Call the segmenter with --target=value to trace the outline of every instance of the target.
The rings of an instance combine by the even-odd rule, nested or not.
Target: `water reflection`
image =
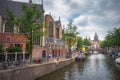
[[[87,61],[81,64],[82,63],[74,63],[62,69],[47,75],[38,79],[39,80],[120,80],[120,71],[116,65],[112,58],[109,57],[102,54],[91,54],[93,55],[89,56],[87,60],[85,60]]]

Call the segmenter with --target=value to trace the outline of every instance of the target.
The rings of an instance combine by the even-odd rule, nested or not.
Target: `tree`
[[[77,27],[72,24],[74,22],[73,21],[69,22],[70,23],[66,26],[68,26],[65,31],[65,40],[67,43],[69,47],[69,53],[71,53],[71,47],[76,44],[79,39],[80,38],[76,35],[80,34],[77,32]]]
[[[77,47],[80,48],[82,47],[83,43],[82,37],[79,37],[77,44]]]
[[[83,41],[83,45],[90,46],[92,44],[90,42],[86,37]]]
[[[100,41],[100,46],[101,48],[105,48],[106,44],[105,46],[105,41],[103,40],[104,41]]]
[[[36,4],[32,4],[29,6],[28,6],[25,4],[23,4],[22,9],[23,13],[20,17],[14,16],[16,15],[12,12],[14,11],[8,10],[8,13],[9,18],[8,22],[11,22],[9,23],[13,24],[20,29],[20,33],[24,34],[29,41],[29,46],[30,44],[29,48],[30,52],[29,51],[30,55],[30,62],[32,59],[32,53],[33,47],[35,40],[40,39],[40,37],[44,35],[44,32],[42,31],[43,25],[42,20],[43,22],[43,15],[44,11],[39,9]]]
[[[113,31],[109,31],[105,38],[105,43],[106,47],[119,47],[120,45],[120,40],[119,42],[120,38],[120,28],[114,28]]]
[[[114,33],[113,36],[115,40],[116,47],[119,47],[120,45],[120,28],[115,28],[113,32]]]

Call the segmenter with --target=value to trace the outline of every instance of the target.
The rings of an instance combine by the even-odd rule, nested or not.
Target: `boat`
[[[115,59],[115,62],[118,64],[120,64],[120,57],[119,57]]]

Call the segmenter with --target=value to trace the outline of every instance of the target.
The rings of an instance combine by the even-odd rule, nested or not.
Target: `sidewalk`
[[[71,59],[75,59],[78,55],[78,53],[74,52],[76,53],[73,53],[71,58],[67,58],[64,56],[59,56],[58,61],[56,56],[56,58],[52,57],[47,59],[49,60],[45,59],[44,58],[42,62],[33,63],[35,62],[32,63],[28,62],[28,61],[23,64],[25,65],[20,66],[16,66],[16,64],[12,64],[6,67],[6,69],[4,69],[3,65],[2,64],[1,62],[0,65],[0,70],[5,70],[10,69],[15,69],[21,67],[30,66],[38,64],[51,63],[58,63],[62,61],[70,60]],[[21,63],[20,62],[20,64],[21,64]],[[13,68],[13,66],[14,66],[14,67]]]

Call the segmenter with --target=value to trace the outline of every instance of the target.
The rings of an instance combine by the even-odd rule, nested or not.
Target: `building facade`
[[[100,41],[98,37],[97,33],[95,33],[94,38],[94,40],[91,40],[91,47],[94,49],[99,49],[100,47]]]
[[[66,43],[63,39],[64,35],[64,30],[62,29],[60,17],[59,17],[58,21],[54,21],[54,20],[51,15],[52,14],[46,14],[45,17],[45,24],[47,25],[45,29],[46,34],[45,39],[45,45],[48,49],[47,50],[47,54],[52,54],[54,56],[62,56],[66,54],[67,52],[68,54],[68,47]]]
[[[20,34],[20,28],[17,27],[17,26],[9,24],[7,22],[8,19],[7,10],[12,10],[18,18],[19,17],[23,14],[22,8],[23,2],[18,2],[10,0],[0,0],[0,41],[3,45],[3,49],[5,50],[7,48],[17,47],[21,47],[23,53],[24,52],[26,51],[26,43],[29,41],[24,34]],[[42,47],[42,39],[39,38],[38,40],[35,40],[33,47],[32,57],[35,58],[40,58],[41,56],[41,54],[44,49],[45,52],[45,48]],[[37,8],[41,10],[45,10],[43,8],[43,4],[37,4]],[[31,0],[27,3],[23,3],[29,6],[33,4],[32,1],[33,0]],[[44,13],[42,14],[43,16],[43,21],[44,19]],[[42,21],[38,23],[44,22]]]
[[[51,15],[47,14],[46,13],[45,17],[43,13],[43,19],[42,23],[46,22],[44,23],[48,26],[46,27],[45,28],[43,24],[43,29],[41,30],[45,31],[46,35],[43,36],[38,39],[34,42],[32,56],[33,59],[40,59],[41,57],[46,58],[47,58],[49,54],[51,54],[56,55],[54,56],[61,55],[67,53],[68,47],[66,43],[62,40],[64,36],[64,30],[62,28],[60,19],[60,17],[58,21],[54,21],[54,20]],[[4,50],[5,49],[11,47],[21,47],[23,53],[24,52],[26,51],[26,44],[29,40],[26,38],[24,34],[20,34],[20,28],[19,28],[14,25],[10,25],[6,23],[6,22],[8,18],[6,10],[7,11],[9,9],[13,10],[16,16],[19,17],[20,17],[22,13],[23,14],[22,10],[22,6],[23,2],[19,2],[7,0],[0,0],[0,41],[3,45]],[[40,10],[44,10],[43,7],[43,1],[41,4],[37,4],[37,6]],[[28,0],[30,1],[28,3],[24,3],[27,4],[29,7],[32,3],[33,5],[32,0]]]

